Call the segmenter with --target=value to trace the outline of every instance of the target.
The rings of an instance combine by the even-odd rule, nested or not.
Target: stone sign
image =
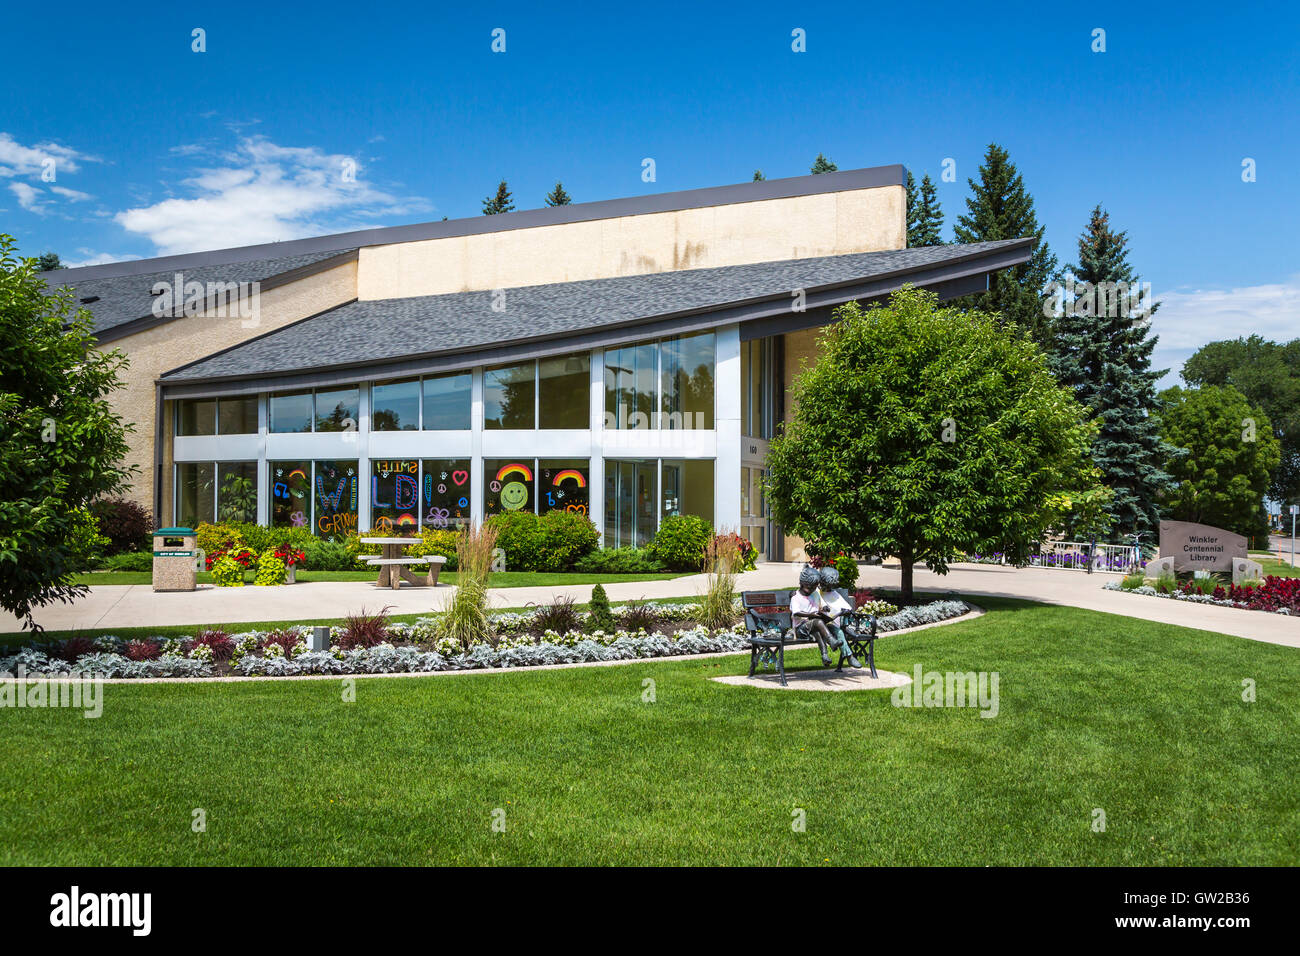
[[[1233,559],[1245,557],[1247,553],[1247,538],[1216,527],[1191,522],[1161,521],[1160,526],[1159,554],[1161,559],[1173,557],[1176,572],[1203,570],[1228,572],[1233,570]]]

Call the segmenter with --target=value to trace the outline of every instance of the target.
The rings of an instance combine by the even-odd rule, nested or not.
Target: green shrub
[[[101,562],[101,569],[112,571],[145,572],[151,572],[153,556],[151,551],[132,551],[113,555],[107,558]]]
[[[667,569],[662,563],[651,557],[642,549],[628,547],[592,551],[575,562],[574,571],[587,574],[631,574],[663,572]]]
[[[212,574],[215,584],[219,587],[238,587],[244,585],[244,567],[237,561],[229,557],[223,557],[213,565]]]
[[[703,567],[706,548],[714,537],[711,524],[703,518],[690,515],[672,515],[662,521],[658,531],[646,549],[649,555],[673,570],[700,571]]]
[[[1145,582],[1145,574],[1141,570],[1127,575],[1121,580],[1121,588],[1124,590],[1132,590],[1142,586]]]
[[[1176,590],[1177,586],[1177,579],[1175,575],[1167,572],[1159,575],[1156,580],[1154,586],[1159,593],[1165,594],[1169,594]]]
[[[358,570],[362,567],[343,542],[332,542],[320,540],[315,540],[304,545],[303,550],[305,555],[304,568],[308,570],[321,571],[333,571]]]
[[[220,551],[227,551],[235,546],[245,544],[241,533],[226,525],[203,522],[196,527],[197,545],[209,556]]]
[[[558,572],[570,570],[577,561],[594,550],[600,534],[587,516],[561,511],[552,511],[540,516],[525,512],[505,512],[491,516],[485,524],[497,530],[497,546],[504,551],[506,568],[512,571]]]
[[[602,584],[596,584],[593,588],[589,604],[589,623],[587,631],[599,630],[612,634],[616,629],[616,624],[606,592]]]
[[[460,535],[457,531],[446,529],[433,529],[427,528],[421,530],[419,542],[408,547],[408,554],[414,557],[422,557],[432,555],[441,555],[447,559],[443,567],[445,571],[454,571],[457,566],[457,548]]]
[[[859,576],[859,568],[857,563],[850,555],[842,554],[835,558],[833,563],[840,577],[840,587],[853,591]]]
[[[539,518],[539,528],[542,540],[542,561],[535,570],[557,572],[570,570],[578,560],[595,550],[599,541],[599,531],[586,515],[564,511],[555,510],[546,513]]]

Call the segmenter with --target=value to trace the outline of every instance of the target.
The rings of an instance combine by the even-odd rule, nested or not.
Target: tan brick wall
[[[900,186],[881,187],[557,225],[364,248],[360,251],[359,297],[363,300],[441,294],[780,260],[904,248],[905,244],[904,189]]]
[[[260,293],[259,325],[246,328],[238,317],[217,317],[207,314],[179,318],[109,343],[105,347],[122,349],[131,362],[123,377],[125,387],[110,397],[116,411],[136,429],[130,437],[126,462],[140,467],[130,497],[151,511],[153,506],[155,381],[164,372],[336,306],[356,297],[357,262],[350,262]],[[171,520],[171,468],[164,467],[164,510],[159,517],[164,523]],[[170,421],[166,430],[165,461],[170,462]]]

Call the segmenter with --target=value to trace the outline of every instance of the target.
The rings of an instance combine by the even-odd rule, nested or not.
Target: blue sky
[[[98,262],[479,213],[481,199],[506,177],[519,208],[535,207],[558,178],[578,202],[744,181],[759,167],[771,178],[802,174],[820,150],[844,169],[898,162],[937,178],[945,158],[955,159],[958,182],[939,184],[949,235],[988,142],[1003,144],[1027,181],[1054,252],[1067,263],[1093,203],[1101,201],[1130,236],[1133,262],[1164,304],[1156,319],[1162,361],[1176,365],[1200,342],[1257,331],[1278,339],[1300,334],[1297,214],[1300,210],[1300,13],[1275,6],[1184,4],[811,5],[754,3],[714,10],[697,4],[413,7],[318,2],[307,11],[266,4],[13,5],[0,46],[0,230],[16,235],[25,255],[55,249],[70,263]],[[339,183],[338,169],[349,159],[357,164],[356,183]],[[506,30],[506,53],[491,52],[491,30]],[[807,53],[790,50],[794,28],[806,30]],[[205,29],[207,52],[193,53],[191,30]],[[655,159],[657,181],[642,182],[641,161]],[[42,180],[42,158],[55,157],[56,181]],[[1242,160],[1256,161],[1257,181],[1242,182]],[[1095,28],[1106,30],[1106,52],[1091,51]]]

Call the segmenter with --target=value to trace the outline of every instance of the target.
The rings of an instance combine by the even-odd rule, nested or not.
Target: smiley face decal
[[[522,482],[507,482],[500,491],[500,499],[502,507],[511,511],[518,511],[528,503],[528,487]]]

